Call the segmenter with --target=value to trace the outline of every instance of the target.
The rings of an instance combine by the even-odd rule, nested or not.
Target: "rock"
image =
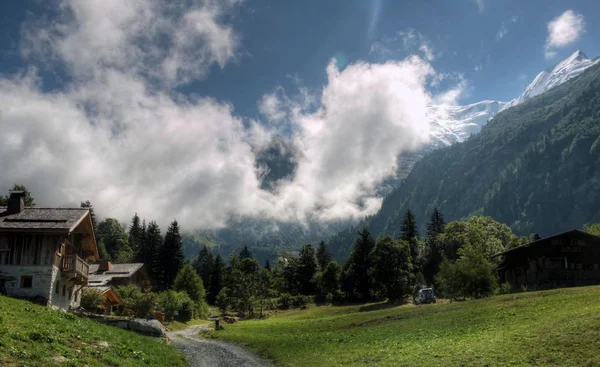
[[[161,336],[166,335],[166,331],[164,326],[157,320],[153,319],[149,320],[141,319],[135,319],[129,322],[129,327],[130,329],[141,333],[154,335],[157,336]]]
[[[102,348],[109,348],[109,343],[105,341],[100,341],[99,343],[98,341],[98,346]]]
[[[123,329],[128,329],[129,327],[129,322],[127,321],[120,321],[116,323],[116,326]]]
[[[66,357],[62,356],[55,356],[51,358],[54,362],[59,363],[63,363],[68,361],[68,359]]]

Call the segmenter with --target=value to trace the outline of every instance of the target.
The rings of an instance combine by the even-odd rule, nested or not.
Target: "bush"
[[[310,296],[300,295],[293,296],[287,293],[282,293],[278,299],[276,303],[277,305],[277,309],[282,310],[301,308],[305,307],[312,302],[312,298]]]
[[[277,308],[281,310],[286,310],[292,308],[292,296],[288,293],[282,293],[278,299],[277,300]]]
[[[312,300],[310,296],[300,295],[296,295],[298,296],[292,297],[292,308],[305,308]]]
[[[86,288],[83,292],[81,296],[81,301],[80,303],[83,308],[89,311],[95,312],[104,305],[106,299],[97,289]]]
[[[454,262],[444,259],[440,267],[440,271],[437,276],[436,279],[442,294],[450,298],[463,298],[467,297],[480,298],[488,296],[495,293],[498,287],[497,279],[494,270],[495,266],[485,258],[484,254],[470,246],[459,248],[459,254],[460,258]]]
[[[326,303],[332,305],[339,305],[345,302],[345,295],[342,291],[338,290],[336,291],[332,293],[331,292],[326,295],[325,300]]]
[[[162,312],[164,312],[166,320],[171,321],[175,318],[173,317],[178,314],[182,307],[183,303],[182,297],[190,298],[186,293],[180,292],[179,293],[172,290],[168,290],[159,294],[157,298],[157,305]]]
[[[507,282],[500,284],[499,293],[502,294],[507,294],[512,293],[512,286]]]
[[[122,301],[121,308],[119,314],[127,316],[133,316],[142,318],[150,316],[151,312],[155,310],[156,306],[157,295],[151,292],[145,293],[138,287],[135,285],[128,285],[124,286],[116,287],[116,291],[119,295]]]

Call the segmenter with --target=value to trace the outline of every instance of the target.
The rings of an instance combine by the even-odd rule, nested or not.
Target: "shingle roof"
[[[108,271],[98,272],[99,264],[89,264],[89,270],[88,287],[98,287],[107,286],[113,278],[130,277],[134,275],[145,264],[141,263],[131,263],[127,264],[111,264],[111,269]]]
[[[38,230],[69,231],[90,211],[85,208],[42,208],[32,207],[26,208],[20,213],[3,216],[2,215],[6,208],[0,207],[0,230]]]

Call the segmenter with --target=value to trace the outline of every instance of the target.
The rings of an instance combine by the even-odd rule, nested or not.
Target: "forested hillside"
[[[481,133],[463,142],[431,153],[418,162],[403,183],[385,198],[380,211],[365,222],[375,237],[384,234],[398,235],[401,219],[407,209],[413,210],[422,233],[427,219],[437,205],[449,221],[476,215],[491,216],[498,221],[508,224],[515,233],[524,235],[534,232],[544,236],[600,220],[600,67],[596,65],[580,76],[529,101],[500,113],[484,127]],[[329,244],[338,258],[344,258],[350,249],[356,236],[356,228],[349,228],[330,239]]]

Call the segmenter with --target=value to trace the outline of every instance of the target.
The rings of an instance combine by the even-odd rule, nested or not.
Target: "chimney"
[[[99,266],[98,270],[99,272],[103,272],[110,271],[112,265],[110,261],[108,260],[99,260]]]
[[[10,191],[10,194],[7,205],[7,210],[2,214],[6,215],[15,214],[21,213],[24,209],[24,203],[25,191]]]

